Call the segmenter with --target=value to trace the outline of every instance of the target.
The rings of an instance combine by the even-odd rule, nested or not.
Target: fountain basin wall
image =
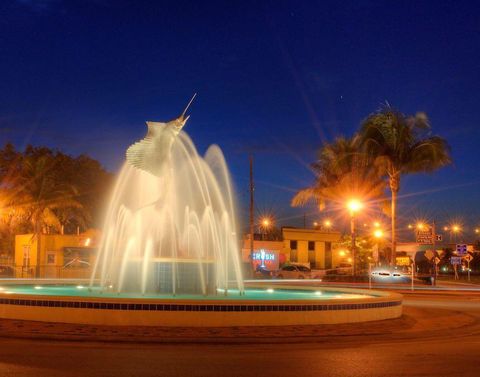
[[[0,318],[26,320],[101,325],[128,326],[207,327],[305,325],[331,324],[361,322],[387,319],[400,317],[402,313],[402,296],[394,293],[341,288],[342,293],[358,295],[370,295],[374,297],[297,300],[293,299],[257,300],[237,299],[233,297],[226,299],[211,299],[207,298],[191,299],[170,298],[172,299],[88,297],[12,294],[0,294]],[[275,286],[275,289],[289,289],[298,291],[298,287]],[[340,290],[333,288],[321,288],[324,292]],[[301,291],[315,291],[319,288],[302,288]]]

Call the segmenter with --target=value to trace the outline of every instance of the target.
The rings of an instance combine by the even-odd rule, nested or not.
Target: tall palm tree
[[[351,138],[340,137],[322,146],[318,153],[318,159],[311,166],[315,176],[315,181],[312,186],[302,189],[294,196],[291,202],[292,207],[302,206],[312,201],[318,205],[320,210],[323,210],[328,202],[335,203],[344,203],[349,199],[357,197],[363,200],[378,200],[382,202],[384,198],[385,184],[377,168],[360,149],[360,137],[356,135]]]
[[[395,264],[396,242],[396,216],[397,198],[400,187],[400,182],[402,174],[422,172],[431,172],[451,163],[450,148],[445,140],[438,136],[431,136],[429,122],[425,113],[418,113],[414,116],[405,115],[388,105],[379,111],[370,115],[362,124],[360,133],[361,143],[368,155],[375,160],[388,178],[391,195],[391,235],[392,249],[390,261],[391,266]]]
[[[384,202],[386,184],[377,168],[360,149],[359,137],[357,135],[349,139],[341,137],[329,144],[325,144],[319,151],[318,160],[311,165],[316,176],[313,186],[301,190],[293,197],[291,205],[296,206],[305,205],[309,200],[317,203],[320,210],[324,209],[327,202],[344,204],[355,198],[365,201],[378,201],[378,205]],[[351,216],[351,243],[353,263],[352,268],[353,275],[355,275],[357,262],[355,234],[355,219],[352,211]]]

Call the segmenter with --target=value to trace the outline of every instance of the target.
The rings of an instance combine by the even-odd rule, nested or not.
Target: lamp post
[[[261,221],[261,225],[263,230],[262,235],[262,239],[265,240],[268,228],[270,227],[271,223],[270,219],[266,218],[265,218]]]
[[[375,246],[376,248],[376,252],[373,256],[372,254],[375,264],[377,264],[379,259],[380,246],[380,242],[384,235],[383,231],[380,229],[376,229],[373,234],[373,235],[376,240],[377,241]]]
[[[323,225],[325,229],[325,230],[329,231],[330,230],[332,226],[332,222],[328,219],[326,219],[323,223]]]
[[[462,230],[460,226],[458,224],[454,224],[451,228],[452,233],[453,231],[454,237],[454,241],[456,244],[457,240],[457,236],[461,231]]]
[[[363,204],[358,200],[356,199],[352,199],[347,203],[347,207],[349,211],[350,215],[351,240],[352,260],[352,275],[354,276],[356,275],[356,271],[355,267],[356,263],[356,244],[355,221],[355,216],[358,211],[363,208]]]

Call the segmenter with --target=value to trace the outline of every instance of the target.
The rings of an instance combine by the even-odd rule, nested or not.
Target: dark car
[[[264,266],[257,266],[256,270],[255,271],[255,276],[256,278],[265,279],[269,279],[273,277],[274,273],[274,272],[269,270]]]

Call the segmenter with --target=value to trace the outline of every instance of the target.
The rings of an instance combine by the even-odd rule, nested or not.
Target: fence
[[[85,279],[90,278],[92,271],[91,267],[67,267],[59,266],[43,265],[37,270],[35,266],[20,266],[12,264],[0,264],[0,278],[41,278],[64,279]]]

